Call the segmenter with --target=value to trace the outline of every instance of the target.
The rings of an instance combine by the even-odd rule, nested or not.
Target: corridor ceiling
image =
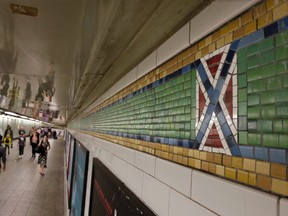
[[[71,119],[79,114],[96,99],[147,56],[174,33],[212,2],[212,0],[101,0],[20,0],[16,1],[0,0],[0,107],[59,125],[64,125]]]

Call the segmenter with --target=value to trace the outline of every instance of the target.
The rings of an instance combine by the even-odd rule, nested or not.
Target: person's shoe
[[[19,155],[19,158],[21,158],[21,155]]]

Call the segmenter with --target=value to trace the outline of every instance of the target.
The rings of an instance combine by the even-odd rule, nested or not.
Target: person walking
[[[20,136],[18,139],[19,153],[19,158],[23,158],[24,150],[26,142],[26,139],[23,132],[22,133],[21,131]]]
[[[35,149],[37,146],[39,142],[39,134],[35,131],[37,130],[33,130],[32,135],[30,137],[30,143],[32,150],[32,157],[30,158],[35,159],[36,155]]]
[[[9,134],[11,139],[13,140],[13,133],[12,129],[10,125],[7,125],[7,128],[4,133],[4,137],[8,136],[6,135]],[[13,142],[11,142],[11,148],[13,148]]]
[[[4,146],[2,144],[2,135],[0,135],[0,173],[2,169],[4,172],[6,169],[6,150]],[[1,162],[2,160],[2,164]]]
[[[7,133],[5,137],[4,136],[4,141],[3,139],[6,155],[8,150],[8,154],[10,154],[10,147],[12,144],[12,138],[10,137],[10,133]]]
[[[44,175],[44,168],[47,168],[47,163],[48,151],[49,151],[51,147],[50,148],[50,144],[48,140],[48,135],[45,134],[42,141],[38,144],[38,148],[42,148],[41,149],[38,159],[38,163],[40,167],[40,172],[39,172],[43,177]]]

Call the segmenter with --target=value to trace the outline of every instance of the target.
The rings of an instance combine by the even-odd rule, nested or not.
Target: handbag
[[[35,149],[35,152],[41,154],[43,151],[44,149],[41,144],[39,147],[38,145]]]

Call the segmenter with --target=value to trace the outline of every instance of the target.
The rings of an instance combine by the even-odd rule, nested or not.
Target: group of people
[[[24,150],[24,149],[26,145],[26,137],[30,136],[30,143],[32,151],[32,155],[31,158],[34,159],[36,158],[36,153],[39,153],[38,160],[38,162],[40,169],[39,173],[43,176],[44,174],[44,169],[47,168],[47,160],[48,152],[51,148],[48,139],[49,134],[48,133],[38,133],[42,131],[33,127],[30,131],[29,135],[26,135],[26,133],[23,127],[20,127],[18,134],[19,159],[23,158]],[[10,155],[10,147],[12,150],[13,146],[13,133],[12,128],[8,125],[6,130],[5,130],[3,142],[2,139],[3,137],[1,133],[0,136],[0,170],[1,172],[1,168],[4,172],[6,168],[6,163],[7,159],[6,154]],[[2,159],[2,164],[1,162]]]

